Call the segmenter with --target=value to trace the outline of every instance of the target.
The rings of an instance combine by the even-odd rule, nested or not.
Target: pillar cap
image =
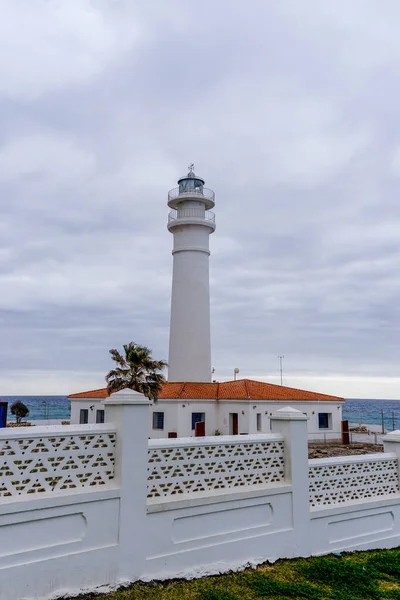
[[[283,408],[279,409],[271,415],[271,419],[278,420],[291,420],[304,421],[308,420],[308,416],[293,407],[288,406]]]
[[[119,405],[150,405],[151,403],[149,399],[139,392],[129,389],[124,389],[117,392],[112,393],[110,397],[102,402],[103,404],[108,406]]]
[[[400,442],[400,430],[395,430],[385,435],[387,436],[383,437],[383,439],[384,442]]]

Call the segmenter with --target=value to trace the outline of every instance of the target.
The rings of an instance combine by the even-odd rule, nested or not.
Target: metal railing
[[[180,193],[179,187],[171,189],[168,193],[168,201],[176,199],[180,196],[187,198],[187,197],[192,198],[190,197],[197,198],[205,198],[214,202],[215,200],[215,192],[207,188],[203,187],[201,191],[200,190],[196,191],[185,191]]]
[[[307,435],[308,439],[308,443],[310,446],[319,445],[323,446],[336,445],[341,445],[342,436],[342,432],[336,432],[328,431],[330,432],[308,433]],[[382,445],[382,434],[375,432],[365,431],[367,432],[349,431],[349,444],[367,444]]]
[[[170,211],[168,218],[168,223],[174,222],[181,219],[197,219],[210,222],[215,223],[215,214],[211,211],[206,211],[202,209],[194,208],[184,208],[186,209],[174,210]]]

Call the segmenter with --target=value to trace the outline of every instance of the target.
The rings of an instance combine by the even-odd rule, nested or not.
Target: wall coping
[[[368,498],[328,505],[313,507],[310,506],[310,519],[318,519],[329,518],[338,515],[355,512],[367,512],[381,507],[398,506],[400,498],[400,493],[395,494],[390,494],[373,498]]]
[[[207,492],[170,496],[166,498],[153,498],[147,500],[147,514],[151,513],[177,510],[188,507],[198,506],[222,503],[233,502],[255,498],[266,497],[273,495],[286,494],[292,493],[292,485],[285,482],[279,482],[277,483],[260,486],[251,486],[239,489],[234,488],[215,490]]]
[[[284,441],[284,435],[276,433],[278,434],[265,434],[243,435],[233,435],[219,436],[175,438],[168,439],[168,438],[149,439],[149,449],[185,447],[190,446],[228,445],[233,444],[255,443],[266,442]]]
[[[104,424],[65,425],[31,426],[17,428],[4,428],[0,429],[0,440],[17,439],[44,437],[66,436],[73,435],[85,435],[111,433],[116,433],[116,428],[113,423],[108,423]]]
[[[332,457],[313,459],[309,459],[308,463],[309,467],[315,467],[335,465],[357,463],[380,462],[385,462],[390,460],[397,459],[397,455],[393,452],[394,453],[379,453],[364,455],[343,456],[337,457]]]
[[[17,496],[0,497],[0,515],[11,514],[13,513],[34,511],[62,506],[68,506],[93,502],[99,502],[111,499],[119,499],[121,496],[121,491],[117,484],[113,481],[102,486],[94,486],[91,488],[77,488],[60,492],[47,492]]]

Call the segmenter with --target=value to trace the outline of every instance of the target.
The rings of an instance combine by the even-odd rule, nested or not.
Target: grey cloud
[[[278,370],[277,354],[285,354],[286,382],[315,388],[326,376],[326,391],[342,393],[350,375],[357,383],[349,385],[350,394],[371,395],[371,378],[390,377],[393,383],[388,393],[398,397],[399,249],[398,237],[399,119],[396,84],[400,50],[398,35],[400,10],[396,2],[355,1],[297,1],[235,3],[203,1],[195,7],[185,2],[70,2],[56,14],[47,2],[24,3],[25,13],[10,0],[0,30],[8,51],[9,62],[0,62],[0,198],[0,335],[7,343],[0,346],[0,381],[9,386],[13,371],[25,368],[24,391],[61,393],[102,384],[109,365],[108,349],[134,339],[149,345],[157,356],[167,358],[172,239],[166,228],[166,195],[191,160],[217,194],[217,229],[211,240],[211,278],[213,359],[217,378],[229,378],[237,365],[243,376],[275,378]],[[53,30],[54,35],[43,42],[28,21]],[[23,45],[14,34],[18,25],[24,33]],[[21,60],[29,46],[33,50],[25,65]],[[20,392],[16,386],[4,392]]]

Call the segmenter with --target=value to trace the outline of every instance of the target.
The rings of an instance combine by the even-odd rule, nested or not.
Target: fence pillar
[[[309,496],[308,453],[307,416],[298,410],[289,406],[278,410],[271,417],[271,428],[273,433],[281,433],[284,437],[285,480],[292,485],[292,501],[294,540],[295,547],[294,556],[309,556],[311,552],[309,529],[310,519]]]
[[[116,481],[121,491],[119,519],[119,581],[131,581],[138,578],[143,574],[146,559],[147,525],[146,515],[147,507],[147,467],[148,460],[149,400],[139,393],[129,389],[125,389],[115,393],[103,402],[105,406],[105,421],[114,423],[117,431],[116,439],[115,472]]]
[[[400,485],[400,430],[396,430],[389,433],[383,438],[384,448],[384,452],[395,453],[397,457],[398,469],[399,483]]]

